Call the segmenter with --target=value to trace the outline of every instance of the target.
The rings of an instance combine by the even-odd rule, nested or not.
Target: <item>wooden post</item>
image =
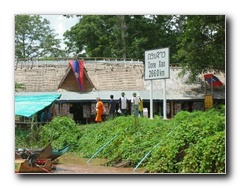
[[[171,101],[171,108],[170,106],[171,118],[175,117],[174,116],[174,111],[175,111],[174,107],[174,103],[175,102]]]

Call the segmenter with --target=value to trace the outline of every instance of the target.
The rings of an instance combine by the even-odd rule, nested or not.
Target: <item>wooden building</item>
[[[96,97],[100,97],[107,109],[111,93],[116,101],[119,99],[121,92],[125,92],[126,96],[130,101],[133,91],[140,95],[144,102],[144,108],[147,108],[149,114],[150,102],[150,81],[144,79],[144,65],[142,61],[106,60],[101,60],[85,60],[84,77],[84,92],[79,91],[76,78],[67,61],[49,62],[18,62],[15,67],[15,81],[26,85],[26,90],[16,93],[16,95],[21,95],[28,94],[39,95],[45,93],[56,93],[61,94],[61,97],[55,101],[55,109],[57,115],[67,115],[73,117],[77,122],[85,124],[94,120],[94,110],[96,102]],[[207,85],[204,79],[204,75],[199,75],[193,84],[187,84],[188,78],[187,74],[183,77],[178,76],[182,68],[174,66],[170,66],[170,78],[166,80],[167,117],[172,118],[175,114],[181,110],[204,110],[205,88],[209,89],[209,85]],[[162,116],[163,96],[163,80],[153,80],[153,113]],[[225,103],[225,73],[218,73],[217,76],[224,85],[214,89],[213,95],[214,103]]]

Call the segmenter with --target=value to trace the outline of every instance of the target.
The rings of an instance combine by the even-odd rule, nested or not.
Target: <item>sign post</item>
[[[167,119],[166,114],[166,79],[169,78],[170,78],[169,59],[169,48],[163,48],[161,49],[157,49],[153,50],[145,51],[145,80],[149,80],[151,81],[150,96],[150,104],[152,104],[152,100],[153,91],[152,80],[157,79],[164,79],[163,86],[163,111],[164,119]],[[150,118],[153,118],[153,105],[150,105]]]
[[[213,95],[211,94],[207,94],[209,95],[205,95],[205,96],[204,104],[206,105],[204,105],[206,110],[207,109],[214,107],[213,106]]]
[[[153,110],[152,112],[153,106],[153,84],[151,79],[150,81],[150,119],[153,119]]]

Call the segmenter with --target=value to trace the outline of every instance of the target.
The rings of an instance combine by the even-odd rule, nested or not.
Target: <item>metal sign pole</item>
[[[166,79],[163,79],[163,119],[167,119],[166,112],[167,111],[166,106]]]
[[[150,119],[153,119],[153,84],[151,79],[150,82]]]

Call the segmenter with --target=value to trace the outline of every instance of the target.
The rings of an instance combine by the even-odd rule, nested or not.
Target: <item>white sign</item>
[[[163,48],[161,49],[151,50],[149,51],[145,51],[145,80],[160,79],[170,78],[169,59],[169,48]]]

